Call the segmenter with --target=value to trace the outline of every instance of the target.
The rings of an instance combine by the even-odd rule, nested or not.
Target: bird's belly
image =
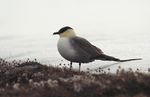
[[[72,47],[69,41],[69,39],[65,38],[60,38],[58,42],[58,46],[57,44],[58,48],[58,50],[62,57],[63,57],[69,61],[75,62],[75,60],[76,62],[78,58],[77,55],[76,51],[73,49],[73,45]]]

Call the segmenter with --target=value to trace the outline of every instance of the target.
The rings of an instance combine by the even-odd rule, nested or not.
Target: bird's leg
[[[79,71],[80,73],[81,64],[80,62],[79,65]]]
[[[70,60],[70,70],[72,70],[72,62]]]

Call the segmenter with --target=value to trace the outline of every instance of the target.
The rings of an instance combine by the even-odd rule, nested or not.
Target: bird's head
[[[72,37],[76,36],[75,32],[74,32],[73,28],[72,28],[68,26],[61,28],[58,32],[54,32],[53,35],[59,35],[61,37]]]

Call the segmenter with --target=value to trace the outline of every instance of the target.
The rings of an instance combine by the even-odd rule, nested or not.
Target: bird
[[[77,36],[74,30],[74,29],[69,26],[64,26],[66,27],[62,27],[59,31],[53,33],[53,35],[59,35],[60,37],[58,41],[57,46],[59,52],[62,57],[67,60],[70,61],[70,69],[72,69],[72,64],[73,62],[78,63],[79,63],[79,73],[81,68],[81,63],[87,63],[95,61],[95,60],[110,61],[123,62],[137,60],[141,60],[141,58],[130,59],[122,60],[118,58],[111,56],[110,56],[106,54],[99,48],[90,43],[87,39]]]

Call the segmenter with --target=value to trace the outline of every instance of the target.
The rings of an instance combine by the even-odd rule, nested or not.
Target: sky
[[[88,34],[95,34],[103,32],[104,33],[142,33],[146,34],[150,32],[150,1],[148,0],[0,0],[0,34],[1,36],[6,35],[16,35],[33,34],[37,34],[39,35],[44,33],[46,34],[54,32],[64,26],[70,26],[74,28],[78,33],[79,34],[87,35]]]

